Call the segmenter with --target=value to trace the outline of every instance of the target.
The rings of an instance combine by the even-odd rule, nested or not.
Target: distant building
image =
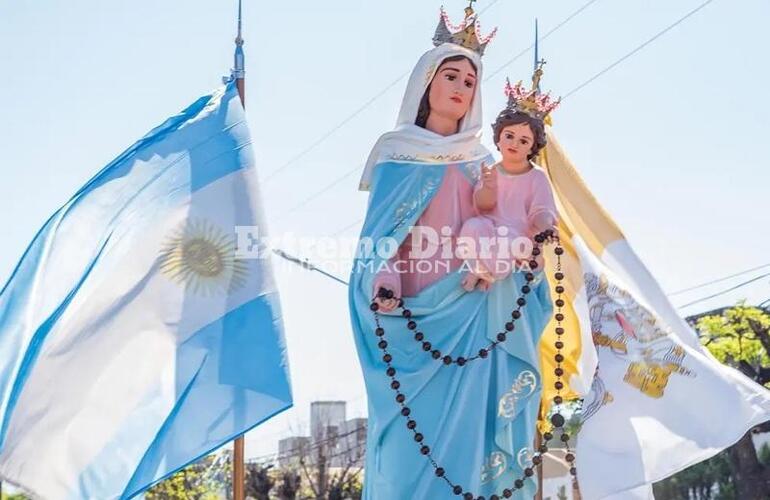
[[[346,419],[346,401],[318,401],[311,403],[310,422],[311,436],[314,442],[319,442],[326,438],[328,430],[333,427],[339,429]]]
[[[311,439],[306,436],[294,436],[289,438],[281,439],[278,444],[279,450],[278,462],[280,467],[295,467],[299,465],[299,458],[306,455],[309,451]]]
[[[346,421],[346,401],[317,401],[311,403],[310,422],[310,430],[311,436],[294,436],[279,440],[279,449],[278,466],[283,467],[296,467],[299,463],[300,458],[304,458],[307,465],[316,465],[319,458],[324,457],[327,467],[363,467],[366,443],[367,418],[357,418]]]
[[[345,421],[340,427],[338,431],[338,440],[334,458],[332,462],[332,467],[364,467],[364,462],[367,428],[367,418],[357,418]]]

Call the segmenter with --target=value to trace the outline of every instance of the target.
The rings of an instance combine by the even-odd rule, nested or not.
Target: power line
[[[770,272],[751,279],[729,288],[702,298],[693,301],[683,305],[677,307],[680,309],[687,307],[725,294],[740,288],[757,281],[763,278],[770,277]]]
[[[706,282],[686,288],[669,293],[668,296],[671,297],[687,292],[714,284],[724,281],[770,266],[770,263],[766,264],[732,274],[731,275],[719,278]]]
[[[714,1],[715,0],[707,0],[683,16],[649,39],[606,67],[596,74],[570,91],[561,98],[563,100],[579,91],[623,62],[631,57],[675,27]],[[591,0],[580,8],[574,12],[542,37],[538,40],[543,40],[583,11],[597,0]],[[518,54],[512,59],[485,79],[486,80],[496,75],[499,71],[519,58],[534,47],[534,44]],[[359,222],[359,220],[343,228],[332,236],[336,236]]]
[[[614,62],[566,94],[562,96],[562,101],[591,83],[611,70],[615,67],[634,55],[675,27],[714,1],[715,0],[707,0],[689,12],[643,43]]]
[[[405,71],[401,76],[355,111],[345,119],[304,150],[266,177],[265,182],[269,181],[272,177],[298,160],[319,145],[361,113],[369,106],[409,74]],[[358,166],[321,190],[313,194],[288,211],[281,215],[281,217],[295,211],[329,190],[341,182],[354,172],[362,168]],[[537,40],[544,40],[569,22],[598,0],[589,0],[587,3],[569,15],[544,35]],[[536,44],[533,43],[501,66],[490,75],[486,77],[485,81],[489,80],[508,66],[533,49]],[[480,14],[487,10],[499,0],[496,0],[479,12]],[[341,232],[355,225],[358,221],[343,228]],[[331,236],[337,236],[337,232]]]
[[[311,144],[282,165],[277,169],[267,175],[264,182],[267,183],[278,174],[288,168],[324,142],[336,132],[342,128],[358,116],[376,101],[394,87],[402,80],[409,75],[411,71],[406,71],[399,76],[388,85],[336,125]],[[479,16],[494,5],[500,0],[492,0],[485,8],[479,11]]]
[[[590,0],[578,9],[570,14],[553,28],[541,37],[538,38],[538,41],[542,41],[546,39],[555,32],[580,14],[598,0]],[[534,48],[535,44],[534,43],[520,52],[515,56],[485,78],[485,82],[498,74],[504,69]]]
[[[363,165],[358,165],[334,181],[315,193],[306,198],[298,204],[291,208],[281,213],[278,218],[278,221],[289,214],[298,210],[323,194],[327,192],[353,174],[361,169]]]

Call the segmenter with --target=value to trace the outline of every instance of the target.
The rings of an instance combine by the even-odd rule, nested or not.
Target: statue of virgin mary
[[[482,53],[490,37],[479,39],[472,9],[458,31],[449,29],[444,13],[434,40],[436,47],[421,56],[409,79],[395,129],[381,136],[371,152],[359,188],[370,191],[367,211],[350,280],[349,301],[353,333],[368,395],[368,427],[363,498],[367,500],[394,499],[432,500],[457,496],[499,498],[530,467],[542,387],[537,345],[552,310],[547,281],[539,271],[533,276],[517,270],[485,290],[467,291],[460,285],[466,270],[453,252],[462,223],[473,215],[472,191],[483,164],[494,164],[489,151],[480,144]],[[513,493],[518,498],[533,498],[537,485],[531,479]],[[513,330],[508,330],[524,286],[530,289]],[[438,238],[417,238],[413,226]],[[393,299],[376,297],[381,288],[392,292]],[[394,307],[399,298],[411,317]],[[374,299],[380,306],[376,316],[370,307]]]

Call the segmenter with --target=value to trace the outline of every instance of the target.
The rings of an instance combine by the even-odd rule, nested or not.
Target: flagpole
[[[243,47],[244,41],[242,37],[242,0],[238,0],[238,7],[237,34],[235,41],[234,65],[231,74],[231,79],[234,79],[241,103],[245,111],[245,63]],[[232,493],[233,500],[244,500],[245,494],[245,466],[245,443],[244,436],[242,435],[234,440],[233,446]]]

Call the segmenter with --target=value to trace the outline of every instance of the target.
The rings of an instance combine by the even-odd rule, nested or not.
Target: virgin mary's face
[[[477,82],[476,72],[470,62],[466,59],[444,62],[438,69],[431,84],[429,96],[429,102],[431,113],[435,113],[445,118],[458,121],[464,117],[470,108],[473,98]]]

